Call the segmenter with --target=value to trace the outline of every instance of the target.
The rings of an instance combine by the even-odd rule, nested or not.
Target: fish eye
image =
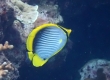
[[[46,58],[43,58],[43,60],[46,60]]]

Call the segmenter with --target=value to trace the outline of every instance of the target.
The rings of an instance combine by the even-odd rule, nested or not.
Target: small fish
[[[32,62],[33,66],[38,67],[40,67],[44,65],[49,59],[55,55],[57,55],[63,48],[66,44],[69,36],[71,32],[71,29],[67,29],[56,24],[48,23],[49,24],[44,24],[35,28],[29,35],[27,39],[26,46],[28,51],[27,54],[28,52],[28,57],[31,62]]]

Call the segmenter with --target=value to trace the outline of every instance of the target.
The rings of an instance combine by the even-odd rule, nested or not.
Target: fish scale
[[[59,44],[59,40],[62,39],[60,38],[65,39],[67,39],[66,34],[64,36],[64,33],[62,29],[55,27],[47,27],[49,28],[45,28],[38,33],[38,36],[35,37],[34,44],[34,50],[36,51],[33,51],[41,57],[39,58],[45,59],[50,58],[54,53],[58,51],[59,47],[63,47],[61,46],[63,45],[67,42],[66,41],[63,43]],[[62,37],[62,36],[63,34],[63,38]]]

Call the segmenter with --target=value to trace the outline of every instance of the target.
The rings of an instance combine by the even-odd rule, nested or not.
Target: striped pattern
[[[61,28],[53,27],[48,27],[46,28],[45,28],[39,32],[38,33],[35,38],[34,41],[34,45],[33,43],[34,47],[33,45],[34,51],[37,55],[38,54],[39,57],[40,55],[40,58],[44,59],[44,60],[49,58],[59,50],[66,44],[67,38],[66,34]]]

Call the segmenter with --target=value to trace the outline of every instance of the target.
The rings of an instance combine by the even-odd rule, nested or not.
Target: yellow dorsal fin
[[[70,33],[73,31],[71,29],[67,29],[61,26],[60,27],[62,28],[66,31],[68,36],[70,36]]]

